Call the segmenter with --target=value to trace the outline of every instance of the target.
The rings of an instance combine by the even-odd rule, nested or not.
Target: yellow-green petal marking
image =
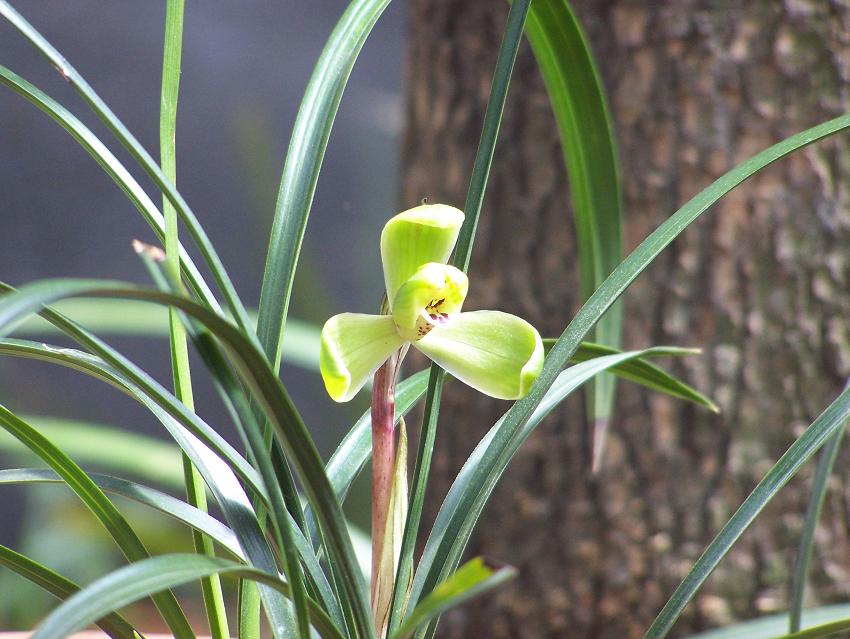
[[[437,327],[413,345],[452,375],[472,387],[492,397],[511,400],[524,397],[538,377],[543,364],[544,352],[542,341],[536,329],[526,321],[513,315],[497,311],[478,311],[466,313],[461,313],[444,325]]]
[[[344,313],[330,318],[322,328],[320,359],[320,371],[328,393],[335,402],[346,402],[353,398],[377,369],[390,355],[405,343],[398,334],[394,322],[390,316]]]

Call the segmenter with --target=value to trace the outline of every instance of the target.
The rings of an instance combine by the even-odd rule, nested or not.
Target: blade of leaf
[[[789,619],[787,614],[782,613],[767,616],[731,625],[690,635],[686,639],[757,639],[777,639],[787,627]],[[850,616],[850,604],[835,604],[816,608],[808,609],[803,612],[803,622],[806,627],[810,627],[844,619]]]
[[[222,574],[253,580],[271,587],[285,596],[290,597],[289,586],[274,575],[227,560],[191,554],[168,554],[141,561],[119,569],[97,580],[67,600],[49,615],[34,633],[31,639],[52,639],[65,636],[84,627],[107,612],[121,608],[151,593],[193,581],[212,574]],[[312,625],[323,639],[344,639],[339,631],[316,603],[310,601],[310,617]]]
[[[167,0],[166,9],[159,124],[160,159],[162,171],[172,183],[176,183],[176,126],[182,52],[184,12],[184,0]],[[195,411],[186,334],[176,308],[169,310],[171,362],[175,394],[190,410]],[[230,635],[222,590],[218,574],[201,579],[202,595],[211,637],[215,639],[229,639]],[[174,281],[181,281],[179,232],[177,212],[164,195],[162,208],[165,224],[164,242],[165,248],[164,267]],[[200,510],[207,511],[206,490],[201,476],[184,452],[183,465],[187,501]],[[215,551],[212,541],[197,530],[192,529],[194,549],[199,553],[214,557]]]
[[[303,97],[293,129],[281,179],[262,284],[257,327],[259,340],[275,372],[279,371],[281,359],[281,345],[296,268],[321,166],[337,111],[349,77],[360,51],[376,22],[391,0],[353,0],[335,27],[316,65]]]
[[[468,562],[461,567],[446,580],[437,586],[412,612],[392,637],[392,639],[407,639],[423,624],[441,614],[497,587],[516,576],[516,570],[509,566],[496,567],[487,565],[483,559],[479,557]]]
[[[56,306],[56,310],[88,329],[102,336],[113,335],[140,337],[167,337],[169,329],[168,310],[141,302],[104,299],[81,299],[67,301]],[[318,371],[320,343],[320,327],[291,317],[287,322],[287,329],[283,342],[283,355],[288,363],[312,371]],[[22,336],[57,334],[62,331],[35,315],[16,328],[15,334]],[[253,321],[256,314],[249,310],[249,315]]]
[[[19,440],[53,469],[84,503],[109,533],[129,561],[138,561],[149,557],[148,552],[133,530],[109,499],[73,461],[41,434],[6,408],[0,404],[0,426]],[[195,639],[192,630],[175,597],[169,592],[162,592],[152,598],[163,619],[174,634],[175,639]]]
[[[74,459],[94,464],[102,468],[117,469],[127,473],[173,487],[181,487],[183,483],[180,450],[173,445],[154,438],[123,430],[117,427],[74,420],[37,415],[21,415],[22,419],[32,424],[44,435]],[[16,453],[26,450],[16,439],[0,435],[0,450]]]
[[[475,157],[464,207],[464,222],[460,230],[452,263],[464,272],[469,270],[473,243],[482,208],[511,78],[523,31],[532,0],[513,0],[507,19],[504,35],[501,41],[484,116],[481,135]],[[413,553],[418,537],[422,506],[428,481],[439,413],[439,403],[446,372],[433,363],[426,401],[426,409],[414,469],[414,478],[410,498],[411,503],[402,544],[402,551],[390,613],[389,633],[393,632],[401,623],[407,587],[413,575]]]
[[[560,373],[532,414],[516,432],[508,428],[511,409],[496,423],[479,443],[454,481],[442,505],[424,549],[417,569],[408,607],[408,612],[439,583],[447,578],[457,565],[474,527],[489,497],[514,454],[542,420],[571,393],[597,374],[608,371],[618,364],[640,357],[667,356],[667,349],[655,348],[600,357],[571,367]],[[436,619],[428,627],[417,632],[417,636],[432,636],[436,626]]]
[[[715,402],[691,386],[673,376],[654,364],[641,359],[627,361],[611,370],[611,374],[677,398],[685,400],[704,407],[713,412],[719,412],[719,408]],[[593,358],[622,352],[617,349],[589,342],[582,342],[577,350],[570,359],[571,364],[586,361]],[[699,349],[681,348],[675,355],[681,357],[701,354]],[[555,340],[544,339],[544,347],[548,350]]]
[[[30,581],[61,600],[65,600],[80,590],[78,585],[59,574],[25,556],[20,554],[5,546],[0,545],[0,564]],[[93,622],[105,632],[114,639],[137,639],[133,626],[119,615],[114,612]]]
[[[526,33],[545,84],[560,136],[570,188],[576,231],[582,299],[586,300],[617,266],[622,258],[622,197],[615,139],[604,88],[585,34],[566,0],[534,0],[527,22]],[[615,377],[602,375],[587,385],[588,417],[593,434],[593,468],[599,468],[615,393]],[[620,345],[622,314],[621,304],[615,304],[598,322],[588,336],[591,340],[615,347]]]
[[[796,473],[803,464],[836,432],[844,426],[850,416],[850,387],[847,387],[792,445],[774,465],[725,525],[694,565],[670,598],[645,635],[646,639],[658,639],[666,636],[685,607],[714,569],[765,506]]]
[[[536,383],[527,396],[513,405],[504,418],[500,442],[510,442],[517,433],[522,430],[550,388],[568,360],[572,357],[586,334],[634,280],[685,228],[723,196],[756,172],[796,150],[850,128],[850,115],[845,115],[804,131],[782,141],[740,164],[719,178],[678,210],[640,244],[613,272],[580,309],[551,350]],[[451,553],[454,560],[468,541],[468,537],[457,539],[457,547]]]
[[[157,163],[80,74],[57,49],[50,44],[34,27],[5,0],[0,0],[0,12],[59,72],[77,92],[171,202],[192,237],[226,300],[230,311],[240,326],[249,335],[251,325],[244,307],[218,255],[196,216]],[[94,136],[60,105],[53,103],[80,127],[72,131],[62,121],[57,120],[64,127],[91,153],[86,145]],[[211,308],[218,309],[218,305],[205,283],[198,293],[203,292],[202,298]],[[181,260],[193,273],[198,274],[187,254],[181,252]],[[127,185],[137,185],[132,179],[125,184],[119,181],[119,186],[130,196]],[[44,109],[37,101],[36,95],[24,95],[38,106]],[[8,70],[0,68],[0,81],[9,80],[3,72]],[[96,157],[95,158],[107,172],[111,170]],[[48,112],[56,120],[56,114]],[[155,228],[157,233],[163,232]]]
[[[104,491],[127,498],[154,509],[172,518],[206,534],[237,558],[242,559],[244,555],[238,539],[232,530],[211,516],[172,496],[140,484],[108,475],[97,473],[89,473],[89,477]],[[311,577],[324,583],[322,602],[336,624],[339,625],[339,613],[332,614],[332,594],[318,562],[312,554],[307,539],[302,536],[294,540],[305,560],[305,565]],[[51,469],[18,469],[0,470],[0,484],[39,483],[64,483]]]
[[[805,516],[803,528],[798,546],[797,557],[792,575],[791,588],[789,599],[789,620],[788,633],[794,633],[801,629],[802,615],[806,583],[815,543],[815,533],[828,487],[828,481],[844,438],[845,429],[840,429],[829,440],[821,452],[812,483],[811,495]]]
[[[147,506],[193,528],[204,532],[237,558],[242,558],[243,554],[235,535],[229,528],[208,514],[168,494],[128,480],[100,473],[88,473],[89,478],[104,492],[121,496]],[[52,470],[39,468],[0,469],[0,485],[11,484],[64,484],[63,480]]]

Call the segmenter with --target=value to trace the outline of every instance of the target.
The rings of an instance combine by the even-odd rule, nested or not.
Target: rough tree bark
[[[846,135],[796,154],[738,189],[672,246],[626,295],[625,345],[676,344],[703,347],[703,355],[669,366],[716,399],[724,411],[719,417],[622,382],[603,472],[590,477],[590,444],[578,401],[568,404],[536,432],[514,461],[486,511],[470,550],[518,564],[521,577],[497,594],[445,618],[439,634],[445,637],[639,637],[709,540],[783,450],[835,395],[850,372],[850,272],[849,139]],[[740,160],[790,134],[848,110],[850,71],[850,6],[845,0],[685,1],[575,0],[574,5],[588,32],[607,86],[618,134],[626,202],[626,249],[632,248],[676,208]],[[577,305],[576,259],[564,172],[552,115],[529,48],[524,46],[517,64],[472,265],[469,308],[499,308],[525,316],[548,335],[558,335]],[[408,205],[424,197],[460,205],[463,201],[507,4],[496,0],[412,0],[404,196]],[[806,501],[810,468],[780,496],[726,560],[677,627],[677,634],[779,609],[786,601],[788,572]],[[441,418],[432,504],[440,497],[477,440],[506,406],[454,385]],[[840,461],[818,539],[812,603],[850,597],[847,466]]]

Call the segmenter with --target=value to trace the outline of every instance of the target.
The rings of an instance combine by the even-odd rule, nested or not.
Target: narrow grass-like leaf
[[[236,322],[249,335],[250,325],[247,313],[217,253],[194,213],[156,162],[68,60],[19,13],[5,0],[0,0],[0,12],[59,72],[80,95],[89,106],[145,171],[156,185],[169,199],[192,237],[218,285]],[[87,146],[95,137],[85,127],[70,129],[60,120],[56,120],[64,127],[91,153]],[[204,284],[202,298],[212,308],[217,308],[217,301]],[[181,260],[192,273],[197,274],[187,254],[181,252]],[[37,93],[24,96],[44,110]],[[133,199],[126,186],[138,186],[134,181],[125,183],[118,182],[120,187]],[[8,84],[9,76],[5,69],[0,68],[0,80]],[[47,98],[56,106],[80,126],[80,122],[60,106]],[[111,170],[96,156],[98,162],[111,175]],[[162,237],[161,225],[154,229]],[[55,120],[56,114],[47,111]]]
[[[578,348],[582,340],[599,319],[648,265],[689,225],[724,195],[766,166],[803,147],[850,128],[850,115],[845,115],[809,129],[778,143],[735,167],[710,185],[676,212],[638,246],[615,270],[580,309],[551,350],[538,379],[528,395],[514,404],[504,418],[498,441],[498,449],[509,444],[526,425],[566,364]],[[447,555],[436,558],[439,565],[455,565],[469,538],[466,533],[456,538],[455,547]],[[475,510],[468,510],[467,514],[459,513],[458,517],[469,520],[477,517]],[[436,584],[436,580],[428,579],[431,588]],[[472,529],[467,525],[463,525],[465,532]],[[418,597],[424,591],[415,591]],[[468,495],[467,499],[474,499],[474,495]]]
[[[88,473],[89,477],[102,491],[124,497],[154,509],[209,536],[237,558],[242,558],[243,554],[235,534],[226,526],[210,515],[170,495],[146,486],[120,478],[98,473]],[[0,469],[0,485],[37,483],[64,484],[63,480],[52,470],[36,468]]]
[[[16,552],[6,546],[0,545],[0,565],[16,573],[61,600],[65,600],[79,591],[80,587],[72,581],[27,557]],[[116,613],[112,613],[94,622],[113,639],[137,639],[133,626]]]
[[[810,500],[805,515],[803,528],[798,546],[798,551],[791,582],[791,592],[789,598],[789,620],[788,633],[794,633],[801,629],[805,589],[815,542],[815,533],[828,487],[828,482],[845,434],[845,429],[840,429],[829,440],[821,452],[812,484]]]
[[[263,353],[233,325],[216,314],[188,299],[165,293],[129,286],[124,283],[93,280],[54,280],[31,284],[0,299],[0,331],[8,330],[21,318],[55,301],[74,296],[110,297],[145,300],[162,305],[173,305],[205,326],[221,343],[243,381],[266,413],[291,463],[298,473],[302,486],[318,517],[329,554],[342,578],[342,585],[353,607],[358,635],[371,638],[373,632],[363,583],[339,503],[325,473],[321,459],[309,434],[285,389],[271,369]],[[98,354],[111,364],[121,366],[122,373],[135,375],[132,364],[123,360],[112,351],[99,346]]]
[[[840,633],[846,636],[846,632],[850,629],[850,617],[845,619],[809,628],[775,638],[778,639],[818,639],[822,637],[834,636]]]
[[[604,88],[586,37],[567,0],[534,0],[527,20],[526,33],[543,78],[554,113],[564,155],[576,228],[582,298],[586,300],[616,267],[622,258],[622,198],[615,140]],[[600,462],[615,392],[615,377],[605,374],[588,383],[588,414],[594,434],[593,449],[595,469]],[[616,303],[599,321],[588,336],[591,340],[616,348],[620,343],[622,307]]]
[[[80,299],[67,301],[56,305],[55,309],[89,330],[101,336],[114,335],[137,337],[167,337],[169,330],[168,310],[142,302],[105,299]],[[287,328],[283,343],[283,356],[288,363],[312,371],[318,372],[320,344],[320,327],[291,317],[287,322]],[[37,316],[33,316],[16,328],[15,334],[21,336],[61,334],[59,329]],[[249,311],[252,322],[256,315]]]
[[[33,635],[31,639],[52,639],[65,636],[87,625],[107,612],[121,608],[151,593],[193,581],[212,574],[230,575],[263,583],[289,598],[290,594],[289,585],[274,575],[223,559],[190,554],[168,554],[149,559],[121,568],[97,580],[66,601],[48,616]],[[323,639],[344,639],[339,631],[316,603],[310,601],[310,617],[312,625]]]
[[[642,385],[646,387],[701,406],[715,413],[719,412],[719,408],[715,402],[691,386],[673,376],[659,367],[642,359],[626,361],[614,369],[610,373],[627,380]],[[577,350],[570,359],[570,363],[578,363],[602,356],[615,354],[622,352],[617,349],[594,343],[582,342]],[[684,357],[689,356],[699,355],[701,350],[682,348],[675,355]],[[555,340],[544,339],[544,346],[548,352]]]
[[[293,129],[282,175],[263,278],[257,328],[259,340],[276,373],[279,369],[281,358],[281,343],[297,264],[321,166],[337,111],[349,77],[359,53],[376,22],[391,0],[353,0],[335,27],[317,63],[307,87]]]
[[[479,516],[502,474],[515,453],[540,422],[571,393],[597,374],[608,371],[617,365],[639,357],[667,356],[668,352],[663,347],[600,357],[571,367],[559,374],[552,386],[520,429],[513,431],[507,428],[511,414],[510,410],[498,421],[478,444],[453,483],[440,509],[418,565],[408,607],[409,612],[439,583],[447,578],[457,565]],[[433,621],[428,628],[417,632],[418,637],[433,635],[436,625]],[[672,353],[678,353],[678,349],[672,349]]]
[[[793,444],[764,477],[714,539],[670,598],[645,635],[646,639],[659,639],[666,636],[681,613],[703,583],[759,513],[810,457],[836,432],[843,427],[850,416],[850,387],[847,387]]]
[[[473,243],[482,208],[511,78],[523,31],[532,0],[513,0],[498,53],[483,121],[481,134],[474,161],[464,208],[465,217],[456,244],[453,264],[464,272],[469,270]],[[432,364],[426,403],[426,409],[414,470],[414,478],[410,498],[410,506],[402,544],[402,549],[391,608],[389,632],[393,632],[401,623],[407,588],[413,573],[413,553],[419,534],[419,526],[429,475],[431,461],[438,422],[441,393],[446,374],[438,365]]]
[[[144,546],[130,526],[108,498],[97,486],[73,461],[41,434],[6,408],[0,404],[0,426],[18,439],[55,471],[76,494],[96,517],[112,537],[129,561],[139,561],[150,556]],[[190,626],[177,601],[170,592],[163,592],[154,596],[153,600],[162,617],[174,634],[175,639],[194,639],[194,635]]]
[[[782,635],[789,623],[789,618],[786,613],[771,615],[702,632],[689,636],[685,639],[776,639]],[[804,610],[803,615],[803,625],[808,628],[846,619],[850,616],[850,604],[836,604]]]
[[[120,470],[125,473],[172,487],[183,487],[183,479],[180,450],[172,444],[150,437],[111,426],[76,420],[39,415],[21,415],[22,419],[32,424],[44,435],[71,457],[79,461],[93,464],[101,468]],[[0,436],[0,451],[18,453],[27,449],[11,437]]]
[[[469,561],[438,586],[424,599],[416,607],[397,631],[392,635],[392,639],[408,639],[420,626],[443,613],[499,586],[516,576],[516,570],[509,566],[490,566],[480,557]]]
[[[166,9],[159,124],[161,170],[172,183],[176,183],[176,121],[181,69],[184,13],[184,0],[167,0]],[[171,365],[176,397],[194,412],[195,408],[185,327],[177,310],[169,308]],[[215,639],[231,639],[219,575],[211,575],[201,579],[202,595],[211,637]],[[163,213],[165,220],[165,249],[164,268],[174,282],[181,282],[179,230],[177,213],[167,197],[163,196]],[[206,489],[201,475],[184,452],[183,461],[187,501],[202,511],[207,511]],[[196,552],[214,557],[215,551],[212,540],[193,528],[192,537]]]

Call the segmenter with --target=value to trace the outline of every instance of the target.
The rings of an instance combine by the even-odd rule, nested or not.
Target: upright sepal
[[[333,400],[339,402],[349,401],[364,385],[369,378],[390,355],[405,343],[399,336],[392,318],[387,316],[345,313],[330,318],[323,327],[321,337],[320,370],[326,389]]]
[[[466,313],[461,313],[444,326],[438,327],[413,345],[455,377],[479,391],[496,398],[513,400],[524,397],[537,378],[543,365],[544,349],[540,336],[534,327],[520,317],[497,311],[477,311]]]
[[[437,204],[430,205],[424,204],[398,214],[389,220],[384,227],[381,237],[381,252],[387,296],[391,310],[395,296],[402,284],[410,278],[422,265],[433,262],[445,264],[454,248],[464,217],[463,211],[447,205]]]

